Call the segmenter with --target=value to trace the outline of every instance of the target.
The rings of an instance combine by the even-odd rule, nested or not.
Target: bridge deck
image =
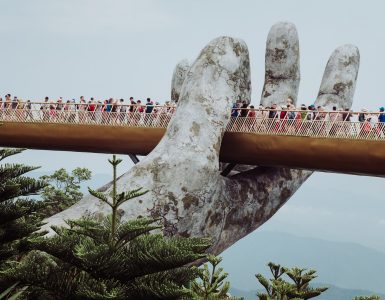
[[[226,129],[220,152],[221,162],[267,166],[277,166],[385,177],[385,123],[372,122],[379,117],[379,113],[366,113],[364,122],[352,122],[349,118],[363,113],[312,111],[298,111],[284,112],[264,110],[239,110],[239,116],[231,119]],[[106,106],[95,106],[91,109],[92,104],[70,104],[40,103],[20,104],[4,103],[0,108],[0,146],[39,149],[146,155],[159,143],[176,107],[154,106],[151,113],[143,113],[143,105],[110,106],[111,111],[106,111]]]
[[[232,162],[240,164],[246,164],[266,166],[276,166],[300,168],[323,171],[385,177],[385,139],[330,138],[326,137],[299,136],[282,134],[258,134],[250,132],[238,132],[234,129],[232,133],[226,131],[221,148],[220,157],[221,162]],[[165,132],[165,128],[103,125],[29,122],[9,122],[5,121],[0,128],[0,146],[13,147],[23,147],[33,149],[40,149],[87,152],[131,154],[146,155],[155,147]]]

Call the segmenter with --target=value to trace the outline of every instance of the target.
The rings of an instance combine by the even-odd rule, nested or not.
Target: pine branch
[[[81,300],[85,299],[80,295],[83,287],[93,287],[95,290],[100,283],[88,275],[88,274],[70,266],[61,264],[49,257],[48,255],[38,251],[33,251],[20,262],[10,262],[6,271],[0,272],[1,276],[11,280],[17,277],[21,284],[29,284],[37,287],[47,292],[48,294],[53,293],[60,295],[60,299],[67,300]]]
[[[108,217],[104,217],[102,221],[97,221],[89,217],[84,217],[79,220],[68,220],[67,223],[70,227],[70,229],[63,229],[67,230],[73,234],[82,235],[85,237],[89,237],[93,239],[98,243],[107,243],[110,239],[110,232],[109,227],[111,223],[109,215]]]
[[[119,194],[119,198],[117,200],[117,205],[119,206],[124,203],[130,200],[141,196],[149,192],[148,190],[141,192],[142,188],[139,188],[134,190]]]
[[[112,209],[113,205],[105,195],[104,193],[94,190],[93,190],[90,188],[88,188],[89,193],[93,196],[107,204],[108,204]]]
[[[4,182],[0,183],[0,202],[24,196],[24,197],[38,194],[47,184],[43,181],[42,181],[27,177],[19,177],[17,178],[9,179]]]
[[[23,148],[16,149],[8,148],[2,148],[4,149],[0,149],[0,161],[6,158],[22,152],[27,149]]]
[[[0,203],[0,226],[6,226],[10,222],[22,217],[26,215],[36,215],[36,213],[43,208],[43,204],[41,202],[25,199],[18,199],[17,201],[13,201],[9,200]]]
[[[29,172],[37,169],[41,167],[36,167],[28,166],[21,164],[5,164],[1,166],[0,167],[0,178],[1,182],[2,182],[7,179],[12,178],[16,178],[21,176]]]
[[[180,268],[174,270],[171,272],[163,272],[142,276],[144,277],[136,278],[132,283],[128,285],[128,294],[132,295],[132,299],[178,299],[185,296],[191,295],[191,291],[184,286],[186,284],[195,278],[196,278],[199,272],[197,268]]]
[[[141,218],[141,219],[134,220],[127,222],[122,223],[118,225],[115,239],[117,248],[123,246],[130,241],[141,235],[149,233],[154,230],[163,228],[159,225],[153,225],[157,220]]]

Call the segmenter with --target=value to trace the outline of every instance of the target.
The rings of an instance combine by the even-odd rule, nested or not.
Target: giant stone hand
[[[239,99],[249,101],[251,88],[248,49],[243,41],[228,37],[220,37],[210,42],[202,51],[190,68],[184,61],[175,68],[172,89],[173,100],[178,100],[178,108],[170,123],[164,136],[155,149],[139,163],[118,179],[118,190],[126,190],[142,187],[151,191],[138,199],[127,202],[122,207],[123,218],[128,219],[143,216],[161,217],[164,222],[164,232],[168,235],[210,237],[213,242],[210,252],[218,254],[271,218],[288,200],[312,173],[312,171],[260,166],[228,177],[220,176],[219,155],[223,134],[230,119],[230,113],[233,102]],[[260,104],[266,105],[286,103],[286,99],[290,95],[296,102],[300,79],[299,56],[299,43],[295,25],[288,23],[278,23],[271,28],[267,40],[265,82]],[[357,47],[350,45],[345,45],[335,50],[328,61],[316,104],[346,108],[351,107],[359,66],[359,53]],[[68,209],[48,219],[46,226],[64,224],[64,220],[77,218],[83,215],[107,213],[110,209],[90,195]],[[99,190],[111,190],[110,182]]]

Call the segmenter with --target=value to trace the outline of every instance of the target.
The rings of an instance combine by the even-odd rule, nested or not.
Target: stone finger
[[[272,26],[267,37],[265,60],[265,80],[260,103],[265,107],[270,107],[274,104],[286,104],[288,97],[292,98],[295,105],[296,104],[300,80],[300,59],[298,33],[294,24],[286,22],[279,22]]]
[[[251,88],[250,79],[249,54],[246,44],[241,40],[228,37],[220,37],[210,42],[202,51],[189,70],[181,88],[178,107],[168,126],[166,133],[160,142],[150,155],[151,156],[160,154],[181,157],[181,152],[184,161],[191,160],[191,165],[197,165],[196,161],[198,157],[205,166],[215,166],[218,170],[219,153],[223,135],[230,118],[231,107],[236,98],[250,99],[250,92]]]
[[[345,109],[350,108],[352,105],[356,84],[359,69],[360,57],[359,51],[357,47],[353,45],[343,45],[334,50],[329,59],[324,72],[318,96],[315,102],[316,106],[323,106],[328,109],[330,109],[334,106]]]
[[[179,99],[182,86],[188,72],[190,68],[190,64],[189,64],[188,60],[184,59],[177,64],[174,70],[171,83],[171,101],[177,103]]]

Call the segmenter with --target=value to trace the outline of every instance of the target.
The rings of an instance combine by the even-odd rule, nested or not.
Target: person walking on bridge
[[[84,123],[86,121],[87,113],[87,104],[83,96],[80,97],[80,102],[77,106],[78,113],[79,119],[79,123]]]
[[[95,101],[93,97],[92,96],[89,102],[88,101],[87,112],[90,121],[96,122],[96,117],[95,113],[96,109],[96,105]]]
[[[381,132],[382,132],[385,138],[385,109],[384,107],[380,107],[380,113],[378,117],[378,127],[380,131]]]
[[[329,113],[329,121],[331,122],[331,126],[329,132],[330,135],[336,135],[338,130],[338,120],[339,114],[337,111],[337,107],[335,106],[332,107],[332,112]]]
[[[154,105],[150,98],[147,98],[146,107],[145,113],[148,114],[152,113],[154,106]]]
[[[236,101],[233,105],[231,112],[231,117],[235,117],[234,118],[238,117],[239,113],[239,105]]]
[[[7,94],[6,96],[5,94],[5,98],[4,107],[6,115],[9,115],[10,111],[9,113],[9,109],[11,108],[11,94]]]
[[[124,100],[122,97],[119,101],[119,121],[121,124],[125,124],[126,123],[127,107],[124,102]]]
[[[145,117],[144,122],[145,126],[150,126],[151,120],[151,113],[153,112],[154,106],[154,105],[150,98],[147,98],[145,113]]]
[[[22,121],[26,120],[25,119],[24,103],[23,100],[19,98],[18,100],[17,98],[17,110],[16,112],[17,120]]]
[[[42,117],[43,121],[48,121],[49,119],[49,98],[47,95],[44,100],[44,102],[40,107],[41,112],[42,110]]]
[[[68,121],[71,123],[75,123],[77,114],[77,106],[75,102],[75,99],[72,99],[71,102],[68,107],[69,114]]]
[[[249,108],[248,110],[248,105],[246,101],[242,101],[242,104],[240,113],[240,117],[246,118],[248,114]]]

